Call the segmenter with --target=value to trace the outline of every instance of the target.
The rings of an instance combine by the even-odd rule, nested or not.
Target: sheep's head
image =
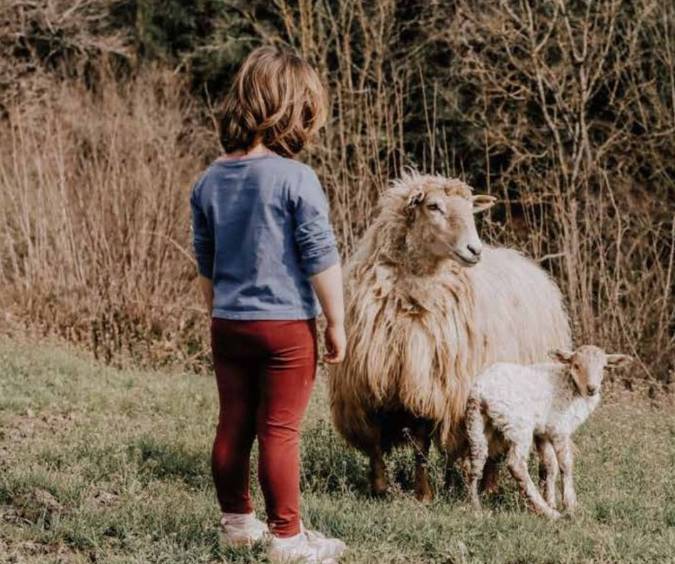
[[[405,209],[407,232],[407,241],[415,248],[423,251],[436,258],[450,258],[462,266],[469,267],[479,263],[483,246],[476,230],[474,214],[492,207],[495,201],[495,197],[484,195],[472,195],[470,187],[457,179],[450,179],[438,176],[410,175],[403,178],[399,186],[405,187]]]
[[[570,374],[573,379],[580,394],[584,396],[594,396],[600,392],[605,367],[611,368],[625,365],[633,361],[632,357],[622,354],[608,354],[601,348],[591,345],[584,345],[573,351],[565,351],[558,349],[551,352],[551,357],[568,367]]]

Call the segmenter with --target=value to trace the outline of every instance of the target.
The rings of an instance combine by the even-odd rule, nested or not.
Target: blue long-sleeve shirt
[[[321,311],[309,281],[310,277],[337,263],[339,257],[333,232],[330,225],[328,203],[317,177],[311,168],[297,161],[274,155],[268,155],[231,160],[218,160],[211,165],[194,185],[191,196],[193,228],[193,245],[199,273],[213,280],[214,294],[213,317],[248,320],[261,319],[307,319],[317,316]]]

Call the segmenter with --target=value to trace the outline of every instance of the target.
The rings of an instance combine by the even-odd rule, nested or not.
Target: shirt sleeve
[[[200,184],[198,182],[193,188],[190,200],[192,214],[193,248],[199,274],[210,279],[213,277],[214,247],[214,241],[212,232],[199,200],[199,188]]]
[[[333,231],[329,219],[329,204],[318,179],[311,169],[308,174],[303,174],[301,184],[297,189],[294,203],[295,241],[299,251],[302,269],[307,276],[312,276],[323,271],[339,262],[339,256]]]

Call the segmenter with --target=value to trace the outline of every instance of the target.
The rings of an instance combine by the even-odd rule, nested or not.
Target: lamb
[[[600,401],[600,392],[604,369],[626,364],[632,360],[630,356],[619,354],[608,354],[594,345],[584,345],[571,352],[558,349],[551,352],[551,356],[559,363],[525,365],[502,363],[493,364],[479,375],[470,392],[465,420],[470,450],[469,491],[473,507],[480,509],[478,486],[487,457],[506,453],[508,468],[536,513],[555,519],[561,516],[556,509],[555,484],[559,467],[562,474],[563,506],[569,513],[576,508],[576,495],[574,486],[571,436],[596,408]],[[541,462],[545,470],[545,500],[539,492],[528,473],[527,462],[533,440],[535,441]]]
[[[335,426],[348,442],[370,456],[371,488],[375,495],[385,494],[387,485],[384,455],[397,445],[413,443],[416,457],[415,494],[420,501],[429,501],[433,495],[425,464],[432,439],[453,459],[467,447],[462,424],[467,397],[474,378],[482,368],[498,361],[530,363],[544,361],[550,349],[571,347],[569,324],[559,289],[542,268],[515,250],[484,245],[478,235],[473,215],[494,205],[494,197],[472,194],[472,189],[461,180],[408,172],[381,195],[378,212],[350,259],[346,270],[348,346],[345,361],[331,368],[330,387],[331,409]]]

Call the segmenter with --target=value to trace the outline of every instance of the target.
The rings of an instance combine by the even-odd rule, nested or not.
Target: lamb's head
[[[404,198],[403,202],[406,221],[406,241],[408,245],[435,258],[441,259],[450,258],[460,265],[467,267],[477,264],[481,259],[482,245],[476,229],[474,214],[492,207],[495,201],[494,197],[486,195],[472,195],[471,188],[461,180],[427,175],[410,174],[403,177],[396,187]]]
[[[600,391],[605,367],[610,368],[622,366],[632,362],[632,357],[622,354],[608,354],[601,348],[591,345],[582,345],[574,351],[565,351],[558,349],[551,352],[551,357],[569,368],[569,372],[575,383],[580,394],[584,396],[596,396]]]

